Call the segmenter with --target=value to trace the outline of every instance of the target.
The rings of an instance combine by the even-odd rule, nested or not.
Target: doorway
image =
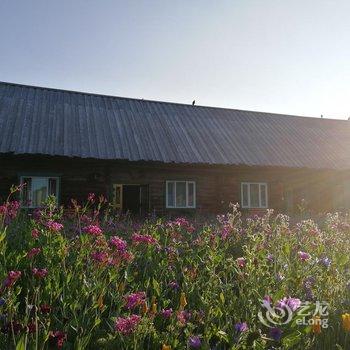
[[[130,213],[134,215],[140,215],[142,216],[147,214],[149,210],[149,185],[131,184],[113,184],[113,199],[114,207],[124,212]]]

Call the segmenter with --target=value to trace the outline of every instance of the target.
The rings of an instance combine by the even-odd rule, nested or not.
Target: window
[[[52,195],[56,197],[56,202],[58,197],[59,181],[59,177],[50,177],[28,176],[21,176],[21,184],[26,184],[23,188],[21,194],[21,199],[23,207],[33,208],[40,207],[47,197]]]
[[[166,208],[195,208],[196,204],[196,198],[195,182],[191,181],[166,181]]]
[[[267,183],[248,183],[244,182],[246,183],[241,183],[241,200],[242,208],[267,208],[268,203],[267,188]]]

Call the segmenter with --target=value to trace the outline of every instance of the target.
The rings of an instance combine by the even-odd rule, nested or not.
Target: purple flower
[[[178,282],[174,281],[172,281],[168,284],[169,288],[170,288],[174,290],[178,290],[179,289],[179,285]]]
[[[201,344],[201,341],[199,336],[191,336],[190,338],[189,336],[188,344],[190,348],[194,348],[196,349],[200,348]]]
[[[301,303],[300,299],[294,298],[289,297],[289,298],[284,297],[284,298],[277,302],[277,307],[282,308],[288,308],[292,310],[293,312],[298,309],[301,305]]]
[[[244,268],[246,264],[246,259],[244,257],[240,257],[236,259],[237,263],[240,268]]]
[[[138,292],[127,295],[125,298],[126,304],[126,308],[131,309],[135,308],[135,307],[140,305],[145,301],[146,297],[146,293],[144,292]]]
[[[281,338],[282,334],[282,330],[276,327],[272,327],[274,328],[271,328],[269,333],[270,337],[274,339],[275,341],[279,341]]]
[[[126,241],[117,236],[112,236],[109,241],[110,245],[114,246],[117,250],[117,251],[121,252],[125,252],[127,247],[127,245]]]
[[[161,312],[162,317],[166,319],[169,319],[171,316],[173,311],[172,308],[168,308],[170,309],[163,309]]]
[[[248,330],[248,326],[246,322],[241,322],[243,323],[238,322],[240,323],[236,323],[235,326],[234,325],[236,331],[240,333],[244,332]]]
[[[0,306],[2,306],[6,303],[5,299],[1,298],[0,299]]]
[[[323,257],[325,258],[321,258],[319,261],[319,263],[327,268],[329,268],[331,264],[331,260],[327,257]]]
[[[300,251],[299,250],[298,255],[300,259],[300,260],[305,261],[310,259],[311,258],[310,254],[307,253],[302,251]]]
[[[272,254],[268,254],[267,256],[267,260],[270,262],[273,262],[274,258]]]
[[[141,317],[137,315],[134,314],[130,316],[125,318],[119,317],[116,321],[115,326],[115,330],[120,333],[126,335],[127,335],[133,332],[141,321]]]

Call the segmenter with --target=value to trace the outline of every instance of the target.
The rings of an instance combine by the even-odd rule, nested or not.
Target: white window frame
[[[50,176],[42,175],[44,176],[36,175],[35,176],[29,175],[24,175],[20,176],[20,182],[21,186],[24,182],[24,179],[28,178],[33,179],[37,178],[46,179],[47,184],[46,185],[48,190],[49,188],[49,179],[55,179],[56,181],[56,187],[57,185],[56,191],[57,195],[56,196],[56,202],[58,205],[58,201],[60,193],[60,178],[56,176]],[[22,192],[21,195],[21,203],[23,208],[29,208],[31,209],[40,208],[40,206],[32,205],[24,205],[23,203]]]
[[[241,207],[247,209],[264,209],[268,208],[268,184],[265,182],[242,182],[241,185]],[[252,185],[259,185],[259,206],[251,206],[250,189],[251,184]],[[243,202],[243,189],[244,185],[248,185],[247,186],[248,205],[244,205]],[[261,186],[265,186],[265,192],[266,204],[264,207],[261,203]]]
[[[188,209],[188,208],[192,209],[196,208],[196,183],[195,181],[177,180],[169,180],[167,181],[166,182],[166,208],[173,209]],[[186,185],[186,206],[177,206],[176,203],[176,191],[177,183],[185,183]],[[174,186],[174,206],[169,206],[168,203],[168,184],[173,182]],[[189,184],[193,184],[193,205],[189,205],[188,202],[188,188]]]

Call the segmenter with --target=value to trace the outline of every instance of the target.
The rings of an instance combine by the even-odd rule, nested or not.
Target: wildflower
[[[273,262],[274,260],[274,258],[272,254],[268,254],[267,256],[267,260],[270,262]]]
[[[179,288],[179,286],[178,282],[174,281],[171,281],[168,285],[171,289],[176,290],[180,289]]]
[[[141,305],[145,300],[146,296],[145,292],[138,292],[130,294],[129,295],[125,297],[126,303],[126,308],[130,310],[131,309],[135,308],[137,306]]]
[[[28,333],[35,333],[37,329],[36,324],[34,321],[31,321],[31,322],[27,324],[27,327]]]
[[[169,345],[163,344],[162,346],[162,350],[171,350],[171,346]]]
[[[246,259],[243,257],[238,258],[236,259],[237,263],[240,268],[244,268],[246,264]]]
[[[44,314],[46,314],[50,313],[52,309],[50,305],[46,304],[43,304],[39,306],[39,310]]]
[[[327,257],[323,257],[325,258],[321,258],[319,261],[320,264],[327,268],[329,268],[331,264],[331,260]]]
[[[188,345],[191,348],[197,349],[200,348],[201,344],[201,341],[199,336],[191,336],[190,338],[189,336]]]
[[[143,301],[141,305],[142,305],[141,310],[143,314],[146,314],[147,313],[149,309],[148,308],[147,301]]]
[[[183,310],[186,305],[187,305],[187,301],[186,296],[184,292],[182,292],[180,296],[180,310]]]
[[[39,236],[39,230],[34,228],[31,232],[31,234],[32,238],[37,239]]]
[[[157,304],[154,300],[154,302],[152,302],[151,307],[151,312],[154,314],[158,313],[157,312]]]
[[[191,313],[185,310],[184,310],[177,312],[177,319],[179,323],[183,326],[188,322],[191,317]]]
[[[320,316],[315,316],[311,319],[313,320],[311,330],[312,328],[313,333],[318,334],[322,333],[321,332],[321,321]]]
[[[38,278],[42,278],[46,277],[47,273],[48,275],[48,270],[45,268],[42,269],[38,268],[33,268],[32,271],[33,275]]]
[[[112,236],[109,241],[110,245],[114,246],[117,250],[117,251],[121,252],[125,252],[127,247],[127,245],[126,241],[117,236]]]
[[[162,317],[166,319],[168,319],[172,316],[172,312],[173,312],[172,308],[168,308],[170,309],[163,309],[161,312]]]
[[[120,333],[124,335],[127,335],[133,332],[141,321],[141,317],[137,315],[133,314],[131,316],[124,318],[121,317],[117,318],[115,325],[115,330]]]
[[[0,307],[4,305],[6,303],[5,299],[1,298],[0,299]]]
[[[65,333],[61,331],[53,331],[55,332],[50,332],[50,335],[49,335],[51,339],[56,341],[57,348],[61,349],[63,347],[65,340],[66,342],[67,337],[66,333]]]
[[[247,331],[249,330],[248,326],[246,322],[242,322],[242,323],[239,322],[234,325],[235,330],[240,333]]]
[[[41,252],[41,248],[40,247],[38,248],[33,248],[28,252],[26,256],[29,258],[31,258],[37,255]]]
[[[136,233],[135,232],[132,236],[132,240],[134,244],[139,245],[137,244],[143,243],[149,245],[153,245],[157,243],[157,240],[151,236],[146,234],[144,235]]]
[[[95,262],[102,263],[106,263],[108,260],[108,253],[103,251],[101,252],[92,252],[90,256]]]
[[[95,199],[95,194],[93,193],[89,193],[88,196],[87,200],[90,202],[94,203]]]
[[[279,341],[281,339],[282,335],[282,330],[280,328],[274,327],[272,328],[270,328],[269,334],[271,338],[275,340],[275,341]]]
[[[276,279],[279,283],[280,282],[285,279],[284,275],[279,272],[276,274]]]
[[[342,315],[342,321],[343,327],[345,331],[349,331],[350,333],[350,314],[348,313],[346,313]]]
[[[3,287],[5,288],[9,288],[14,285],[17,280],[21,277],[21,271],[9,271],[7,276],[3,283]]]
[[[54,232],[59,232],[63,227],[63,225],[52,220],[49,220],[46,225],[48,229],[49,229]]]
[[[102,231],[100,227],[96,225],[89,225],[83,228],[83,232],[87,233],[93,236],[98,236],[102,235]]]
[[[300,251],[299,250],[298,255],[301,261],[305,261],[310,259],[311,258],[310,254],[307,253],[302,251]]]
[[[284,297],[284,298],[277,302],[277,307],[281,308],[285,308],[289,309],[294,312],[296,310],[301,306],[301,302],[300,299],[294,298],[289,297],[289,298]]]

